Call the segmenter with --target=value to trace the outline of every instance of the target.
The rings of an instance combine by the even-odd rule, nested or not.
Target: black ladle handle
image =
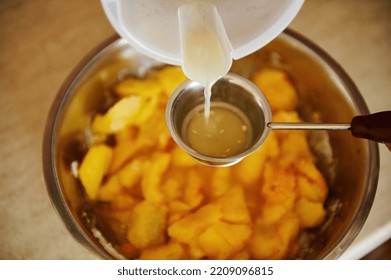
[[[351,123],[301,123],[271,122],[266,125],[271,129],[276,130],[350,130],[353,136],[358,138],[362,138],[386,144],[387,147],[391,150],[391,111],[384,111],[372,114],[356,116],[352,119]]]
[[[363,115],[357,116],[352,119],[351,126],[351,132],[354,137],[363,138],[386,144],[386,145],[391,143],[391,111],[382,111],[384,112],[373,113],[375,114]]]

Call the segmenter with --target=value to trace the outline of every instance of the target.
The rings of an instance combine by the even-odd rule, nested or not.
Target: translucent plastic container
[[[216,22],[222,21],[222,27],[217,29],[220,38],[228,38],[228,42],[222,43],[229,46],[227,53],[233,59],[239,59],[259,49],[271,41],[285,29],[297,14],[305,0],[247,0],[243,1],[237,0],[122,0],[101,0],[105,12],[115,30],[135,48],[141,52],[164,63],[182,65],[181,32],[183,26],[193,26],[183,20],[192,20],[191,17],[179,19],[178,12],[183,5],[210,5],[217,10]]]

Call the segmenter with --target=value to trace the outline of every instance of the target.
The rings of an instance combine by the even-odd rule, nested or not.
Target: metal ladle
[[[166,109],[166,120],[168,128],[175,142],[189,154],[198,160],[202,163],[207,165],[220,167],[233,165],[252,153],[260,147],[267,137],[271,130],[350,130],[354,137],[363,138],[386,144],[390,149],[391,137],[391,111],[381,112],[369,115],[354,117],[350,123],[280,123],[272,122],[272,112],[268,101],[259,88],[250,81],[240,76],[230,73],[216,82],[212,90],[211,108],[216,104],[226,103],[237,108],[246,115],[252,128],[253,133],[250,145],[243,151],[236,155],[221,157],[214,157],[199,153],[195,150],[184,140],[183,133],[183,123],[188,113],[197,106],[204,103],[204,96],[203,87],[197,83],[189,80],[184,82],[173,92],[168,101]]]

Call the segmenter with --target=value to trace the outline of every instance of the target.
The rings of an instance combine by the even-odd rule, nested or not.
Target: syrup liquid
[[[182,137],[187,144],[193,149],[199,153],[207,156],[223,158],[239,154],[247,149],[251,143],[253,132],[249,121],[245,114],[232,105],[226,103],[214,102],[211,108],[209,118],[207,122],[205,120],[203,104],[197,106],[191,110],[184,120],[182,128]]]
[[[216,33],[211,32],[197,33],[188,33],[184,41],[184,48],[183,65],[186,74],[190,79],[199,83],[204,87],[205,105],[205,119],[209,118],[210,107],[211,89],[214,83],[228,72],[230,65],[227,68],[227,64],[223,49]]]
[[[209,117],[210,107],[211,89],[214,83],[228,72],[232,64],[232,60],[228,38],[227,38],[222,24],[216,10],[209,5],[201,3],[194,8],[184,9],[180,16],[183,28],[182,41],[182,67],[185,74],[188,78],[200,84],[204,87],[205,104],[205,108],[204,112],[206,121]]]
[[[252,134],[252,129],[246,116],[234,106],[224,103],[214,103],[211,111],[211,89],[215,82],[227,74],[232,64],[231,48],[221,20],[216,9],[212,6],[204,3],[194,6],[185,6],[181,9],[179,14],[181,30],[182,50],[182,67],[185,74],[188,78],[204,86],[205,103],[192,109],[185,118],[181,131],[183,140],[198,153],[214,157],[226,157],[239,154],[247,149],[251,142]]]

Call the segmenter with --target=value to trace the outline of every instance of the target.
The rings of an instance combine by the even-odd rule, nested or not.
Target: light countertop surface
[[[0,259],[96,259],[100,257],[80,245],[69,233],[52,206],[43,179],[41,161],[43,131],[50,106],[63,81],[79,61],[98,44],[114,33],[101,8],[100,1],[58,0],[6,0],[0,2],[0,165]],[[307,0],[290,27],[308,38],[325,50],[340,64],[355,82],[364,97],[371,112],[391,110],[391,0],[369,0]],[[391,237],[391,154],[384,145],[380,145],[380,175],[376,197],[370,214],[360,234],[341,258],[353,259],[360,258],[386,240]]]

